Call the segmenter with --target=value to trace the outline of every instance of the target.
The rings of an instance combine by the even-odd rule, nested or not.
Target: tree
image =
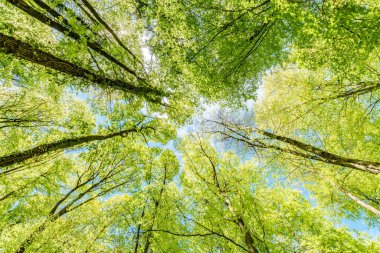
[[[223,135],[223,138],[235,140],[244,144],[251,148],[268,149],[272,149],[281,153],[286,153],[307,159],[350,168],[369,173],[376,174],[380,174],[380,163],[376,162],[350,158],[340,156],[329,152],[320,148],[297,140],[292,138],[279,135],[254,127],[247,127],[236,125],[226,122],[217,122],[213,121],[224,129],[214,132]]]
[[[144,129],[149,129],[149,127],[139,126],[135,126],[130,129],[126,129],[118,132],[104,135],[92,135],[74,138],[61,140],[51,143],[44,144],[21,152],[15,153],[10,154],[6,156],[0,157],[0,166],[4,167],[23,162],[29,159],[37,157],[50,152],[68,149],[74,147],[87,143],[95,141],[99,141],[109,139],[117,136],[124,137],[132,133],[140,132]],[[2,174],[6,174],[13,170],[12,169],[0,172]]]
[[[235,252],[270,252],[326,250],[330,252],[338,252],[344,249],[341,244],[347,242],[348,248],[354,251],[361,249],[365,250],[366,246],[362,246],[342,230],[334,229],[323,216],[323,211],[316,206],[312,206],[304,197],[297,186],[284,182],[267,179],[271,169],[258,167],[256,159],[240,162],[238,157],[230,152],[225,152],[221,157],[208,142],[197,137],[184,140],[185,158],[185,172],[183,177],[186,193],[189,197],[189,207],[193,215],[186,217],[195,224],[192,233],[209,232],[208,237],[217,236],[217,243],[203,239],[204,243],[197,249],[201,251],[206,249],[207,242],[211,244],[213,249],[219,248]],[[327,238],[325,233],[330,233],[335,239],[334,243],[328,246],[321,243]],[[316,234],[325,234],[319,243]]]
[[[375,0],[311,1],[278,0],[182,1],[163,0],[111,1],[76,0],[3,0],[0,4],[0,252],[7,252],[234,252],[378,252],[380,245],[371,235],[356,232],[350,222],[360,222],[378,229],[380,216],[379,165],[379,30],[380,4]],[[222,117],[203,125],[197,121],[216,107],[224,107]],[[254,100],[253,112],[245,107],[251,103]]]

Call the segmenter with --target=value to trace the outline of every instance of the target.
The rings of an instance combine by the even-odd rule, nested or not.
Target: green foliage
[[[371,93],[361,95],[337,97],[345,88],[337,85],[331,87],[334,80],[324,80],[323,74],[313,71],[308,71],[304,69],[288,68],[289,69],[275,71],[265,79],[264,86],[265,92],[264,99],[257,104],[255,120],[261,129],[271,129],[282,136],[292,136],[297,139],[322,148],[327,151],[343,156],[364,160],[379,161],[378,151],[379,135],[379,112],[377,102],[379,91],[374,89]],[[297,160],[293,155],[276,153],[276,159],[270,162],[278,163],[277,166],[292,171],[296,168],[304,168],[294,175],[294,177],[301,177],[310,183],[310,187],[320,201],[334,209],[339,205],[340,215],[347,215],[352,218],[363,218],[362,213],[366,212],[365,218],[373,225],[378,226],[378,216],[369,211],[364,209],[347,196],[348,191],[377,209],[380,208],[378,204],[379,194],[378,175],[367,175],[360,172],[347,169],[337,173],[337,167],[320,163],[309,163]],[[286,105],[282,101],[287,101]]]
[[[380,4],[378,0],[308,1],[278,0],[199,0],[191,1],[119,0],[115,1],[71,0],[0,0],[0,164],[7,160],[0,168],[0,252],[254,252],[380,252],[380,241],[364,233],[356,233],[346,221],[364,222],[375,229],[379,229],[380,205],[379,173],[356,170],[346,164],[380,166],[379,146],[380,140],[380,65]],[[195,123],[210,104],[228,108],[228,112],[206,124]],[[244,109],[251,99],[255,99],[252,119]],[[179,136],[178,132],[194,130],[194,135]],[[349,163],[339,164],[337,158],[344,158]],[[295,141],[309,147],[294,146]]]

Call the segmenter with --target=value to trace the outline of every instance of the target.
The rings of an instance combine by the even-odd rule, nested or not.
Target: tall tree
[[[285,182],[267,180],[266,173],[270,173],[271,169],[257,167],[257,161],[253,160],[241,163],[235,154],[226,151],[221,157],[207,141],[198,138],[188,139],[184,142],[185,157],[185,173],[183,177],[186,192],[189,197],[189,207],[192,211],[192,216],[185,217],[194,223],[193,233],[200,232],[209,232],[208,237],[216,236],[218,243],[212,247],[217,247],[234,252],[280,252],[298,250],[302,251],[315,250],[324,250],[326,246],[317,241],[314,235],[324,234],[322,241],[329,240],[325,233],[335,234],[335,244],[330,244],[332,252],[344,250],[341,243],[351,241],[349,248],[353,250],[365,249],[366,245],[361,246],[348,237],[343,231],[333,229],[323,217],[323,211],[311,205],[294,185],[289,185]],[[204,239],[204,246],[208,245],[206,239]]]
[[[239,142],[253,149],[271,149],[278,152],[290,154],[298,157],[339,166],[350,168],[369,173],[376,174],[380,174],[380,162],[368,161],[359,159],[349,158],[334,154],[315,146],[305,143],[294,138],[283,136],[257,128],[258,127],[243,126],[223,121],[214,121],[212,122],[220,126],[223,130],[216,130],[215,133],[222,135],[222,138],[229,139]]]

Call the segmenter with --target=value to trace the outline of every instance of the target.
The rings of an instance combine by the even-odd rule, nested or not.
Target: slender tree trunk
[[[21,244],[19,248],[14,251],[14,253],[23,253],[34,241],[37,236],[45,230],[50,222],[54,221],[59,217],[53,216],[49,218],[51,219],[47,219],[24,240]]]
[[[74,147],[82,144],[94,141],[104,140],[118,136],[125,136],[132,132],[138,132],[137,128],[133,128],[131,129],[125,130],[118,132],[105,135],[90,135],[81,137],[66,139],[61,140],[46,144],[43,144],[33,148],[23,151],[14,153],[6,156],[0,157],[0,167],[4,167],[23,162],[29,159],[54,151],[61,150]],[[7,171],[0,172],[0,173],[1,174],[7,174]]]
[[[46,16],[38,11],[34,9],[22,0],[7,0],[7,2],[13,5],[26,13],[32,17],[49,26],[67,35],[73,39],[78,40],[84,39],[87,41],[87,45],[92,49],[109,60],[114,63],[140,80],[145,80],[138,76],[135,71],[134,71],[121,62],[111,55],[102,49],[100,45],[91,41],[87,36],[82,36],[72,30],[70,26],[68,21],[61,16],[61,15],[51,8],[46,4],[39,0],[35,1],[40,7],[44,9],[48,12],[54,17],[59,17],[63,20],[64,26]]]
[[[274,134],[258,128],[251,128],[252,132],[255,132],[271,139],[285,143],[297,148],[298,150],[294,149],[294,150],[276,145],[268,144],[261,137],[251,138],[239,132],[240,130],[238,126],[232,126],[223,122],[211,121],[223,126],[228,129],[231,133],[224,131],[216,131],[216,133],[220,133],[228,138],[244,143],[249,146],[255,148],[272,149],[309,159],[310,159],[327,163],[355,169],[373,174],[380,174],[380,163],[371,161],[349,158],[337,155],[308,144],[302,142],[289,137],[286,137]]]
[[[83,198],[94,189],[98,187],[111,177],[112,177],[112,173],[108,173],[97,182],[95,184],[92,179],[96,178],[95,173],[84,181],[80,181],[83,179],[80,176],[78,179],[76,185],[61,198],[58,200],[52,208],[42,224],[37,227],[21,244],[20,247],[13,253],[23,253],[26,249],[32,245],[38,235],[42,233],[48,226],[49,224],[54,222],[63,216],[81,206],[96,198],[102,196],[99,194],[94,196],[83,200],[81,203],[76,204],[76,206],[72,205]],[[89,185],[89,187],[83,191],[78,191],[74,199],[73,199],[63,206],[60,205],[69,198],[72,194],[86,185]],[[103,192],[107,192],[122,184],[117,184],[119,185],[114,186]],[[57,211],[60,207],[61,209]]]
[[[239,227],[242,233],[244,233],[244,238],[245,244],[247,245],[249,253],[259,253],[259,251],[255,245],[253,237],[246,225],[242,217],[238,216],[237,217],[235,221],[235,222]],[[224,198],[227,206],[231,213],[232,213],[235,215],[237,214],[232,206],[231,202],[224,192],[220,193]]]
[[[223,199],[229,211],[235,216],[236,216],[236,220],[233,222],[238,225],[241,231],[244,235],[244,241],[248,248],[248,252],[253,253],[259,253],[259,251],[255,245],[255,242],[251,233],[249,229],[246,225],[243,219],[240,215],[237,215],[228,196],[224,190],[222,189],[218,178],[217,171],[215,164],[211,157],[207,154],[206,150],[203,147],[201,143],[199,143],[199,145],[201,149],[203,154],[209,161],[211,166],[213,177],[213,183],[218,190],[218,192]]]
[[[322,174],[318,173],[323,179],[330,183],[330,185],[339,189],[339,191],[340,191],[354,201],[359,205],[369,211],[377,215],[378,216],[380,216],[380,211],[378,210],[374,207],[366,203],[359,198],[357,197],[341,185],[338,183],[336,183],[332,180],[326,176],[325,176]]]
[[[108,30],[120,46],[125,50],[136,60],[137,60],[137,58],[133,53],[120,39],[110,26],[104,21],[100,15],[90,3],[86,0],[82,0],[82,1],[87,8],[101,24]],[[142,64],[141,62],[138,63]]]
[[[357,96],[369,93],[377,90],[380,89],[380,82],[363,82],[361,83],[360,83],[359,87],[355,89],[349,90],[343,93],[333,96],[325,98],[320,99],[322,100],[332,100],[342,98],[349,98],[347,97]]]
[[[2,197],[0,197],[0,202],[8,198],[9,197],[10,197],[17,192],[15,191],[17,190],[14,190],[8,193]]]
[[[0,202],[8,198],[9,197],[10,197],[19,192],[22,191],[27,188],[28,185],[36,183],[40,178],[48,174],[46,173],[48,172],[40,174],[37,178],[30,183],[26,184],[19,188],[11,191],[4,196],[2,197],[0,197]]]
[[[359,198],[357,197],[341,185],[339,183],[335,183],[331,180],[326,178],[326,179],[332,186],[336,187],[347,196],[355,202],[367,210],[373,213],[378,216],[380,216],[380,210],[377,209],[369,204],[366,203]]]
[[[151,241],[150,241],[152,236],[152,232],[157,215],[158,210],[162,196],[166,183],[167,175],[167,170],[165,166],[163,184],[161,188],[159,193],[159,197],[157,201],[155,201],[155,208],[154,210],[152,222],[149,228],[149,232],[147,236],[146,243],[144,249],[144,253],[148,253],[149,251]]]
[[[246,231],[245,232],[245,234],[244,239],[250,253],[259,253],[258,249],[254,246],[254,241],[250,232],[248,231],[242,218],[239,218],[238,221],[239,226],[242,232]]]
[[[107,87],[120,90],[144,97],[149,100],[155,102],[159,102],[159,99],[165,94],[161,91],[147,87],[138,87],[121,80],[115,80],[100,76],[91,72],[68,61],[59,58],[51,54],[38,49],[35,49],[30,45],[14,38],[0,33],[0,51],[13,55],[21,59],[25,60],[47,67],[72,76],[82,78],[94,83],[98,84],[102,87]]]
[[[345,191],[345,194],[354,201],[361,206],[367,210],[375,214],[375,215],[380,216],[380,210],[377,209],[361,200],[357,197],[352,194],[352,193]]]
[[[368,172],[374,174],[380,174],[380,163],[376,162],[362,160],[343,157],[326,151],[308,144],[301,142],[291,138],[278,135],[262,130],[256,128],[253,130],[259,133],[270,138],[289,144],[307,152],[311,153],[318,156],[314,159],[328,163],[342,166],[351,168],[362,171]]]
[[[141,224],[138,225],[136,240],[134,251],[134,253],[138,253],[139,242],[141,234]],[[145,215],[145,210],[148,200],[148,199],[147,197],[141,214],[141,219],[143,219]]]

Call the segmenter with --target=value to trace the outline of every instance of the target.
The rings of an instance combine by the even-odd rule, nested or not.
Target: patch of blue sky
[[[361,233],[368,234],[371,238],[373,241],[380,240],[380,229],[377,227],[372,227],[367,224],[364,219],[353,220],[347,219],[343,219],[338,226],[342,226],[347,227],[349,228],[351,233],[352,233],[355,237],[358,232]]]

